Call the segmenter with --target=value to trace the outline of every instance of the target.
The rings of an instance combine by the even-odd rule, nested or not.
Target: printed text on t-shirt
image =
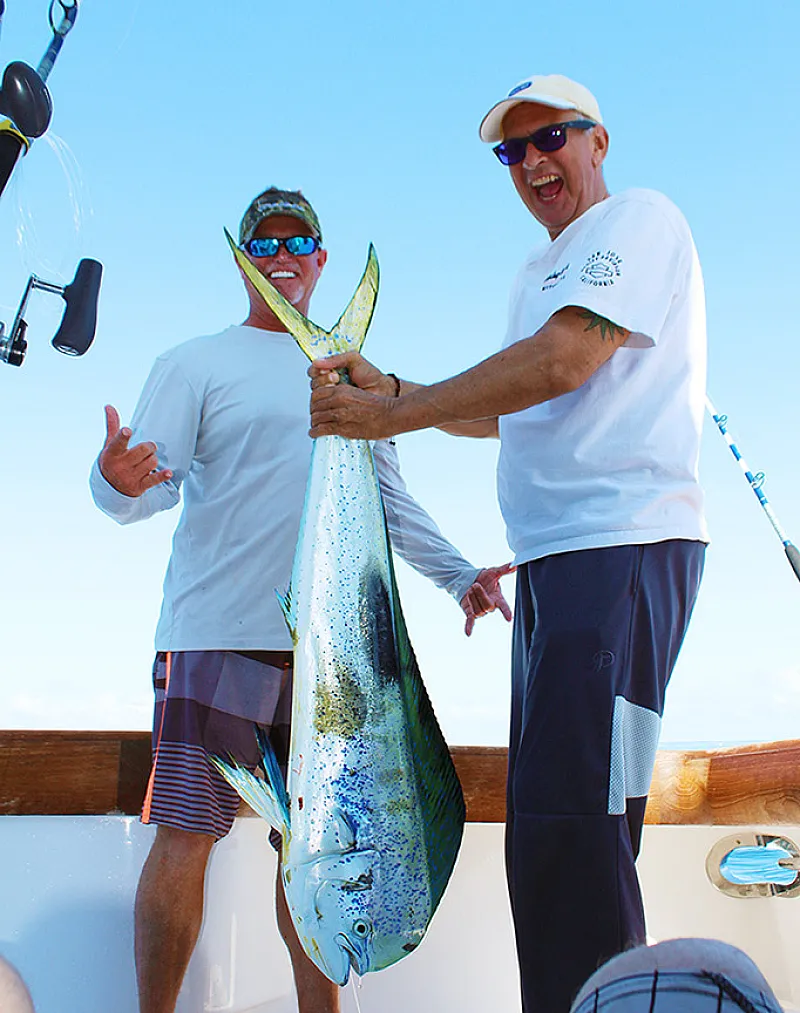
[[[621,276],[622,257],[610,250],[604,252],[597,251],[589,256],[580,273],[580,279],[582,283],[598,287],[607,287],[614,284],[616,278]]]

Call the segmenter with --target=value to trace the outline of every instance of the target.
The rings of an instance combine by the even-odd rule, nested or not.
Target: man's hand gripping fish
[[[289,909],[305,952],[329,979],[344,986],[352,966],[359,975],[389,966],[418,946],[449,880],[460,847],[465,811],[458,778],[423,684],[402,616],[372,449],[367,441],[330,436],[315,440],[290,588],[279,600],[294,641],[294,679],[289,766],[286,788],[269,741],[260,737],[265,778],[221,757],[213,758],[217,767],[248,803],[282,834],[282,875]],[[363,277],[347,309],[329,333],[302,316],[254,267],[226,234],[240,268],[310,359],[361,348],[373,314],[378,288],[378,263],[372,246]]]

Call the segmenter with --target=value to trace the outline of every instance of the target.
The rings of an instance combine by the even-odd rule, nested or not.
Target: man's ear
[[[609,144],[609,136],[607,131],[603,125],[598,124],[592,132],[592,143],[593,147],[592,156],[593,165],[597,168],[602,164],[608,152]]]
[[[320,272],[324,267],[327,261],[328,254],[326,249],[321,248],[317,251],[319,268]]]

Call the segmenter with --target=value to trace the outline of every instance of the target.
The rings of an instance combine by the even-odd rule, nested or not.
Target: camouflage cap
[[[300,191],[287,191],[274,187],[270,187],[255,198],[248,207],[242,219],[239,230],[239,245],[243,246],[251,239],[260,222],[269,217],[279,215],[294,217],[306,223],[312,231],[313,235],[322,243],[322,235],[319,220],[312,206]]]

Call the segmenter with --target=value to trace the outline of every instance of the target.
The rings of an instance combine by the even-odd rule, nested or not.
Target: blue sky
[[[379,307],[365,351],[385,368],[423,382],[448,376],[496,350],[503,335],[509,286],[520,260],[544,235],[519,202],[506,173],[476,135],[487,108],[529,72],[563,72],[590,86],[598,98],[612,139],[606,175],[612,192],[636,185],[661,189],[681,207],[693,229],[706,279],[710,350],[709,389],[753,466],[767,473],[766,490],[786,529],[800,540],[800,486],[794,404],[800,354],[794,298],[800,273],[796,51],[800,14],[797,4],[588,2],[517,9],[470,2],[388,4],[310,1],[299,8],[237,0],[236,4],[85,1],[49,82],[54,100],[53,136],[36,142],[0,203],[0,319],[10,322],[29,273],[68,282],[81,255],[105,263],[97,342],[84,359],[68,360],[49,347],[62,304],[52,296],[36,295],[28,313],[30,352],[22,370],[0,365],[0,428],[5,515],[0,630],[0,723],[10,727],[148,727],[152,638],[175,513],[121,530],[92,507],[85,478],[103,439],[102,405],[110,400],[127,420],[154,357],[168,346],[244,319],[246,302],[221,231],[235,228],[250,197],[269,184],[302,188],[318,209],[331,256],[313,303],[313,316],[325,325],[336,319],[360,275],[370,240],[375,243],[383,270]],[[720,436],[708,427],[702,465],[713,542],[696,614],[668,696],[664,738],[673,742],[796,737],[800,707],[800,586]],[[484,619],[469,643],[461,634],[458,607],[404,569],[401,588],[411,634],[445,732],[453,742],[503,743],[507,723],[509,630],[497,616]],[[409,485],[452,540],[479,565],[508,557],[494,493],[494,447],[425,432],[401,439],[400,451]],[[37,63],[48,42],[46,0],[7,0],[0,59]]]

